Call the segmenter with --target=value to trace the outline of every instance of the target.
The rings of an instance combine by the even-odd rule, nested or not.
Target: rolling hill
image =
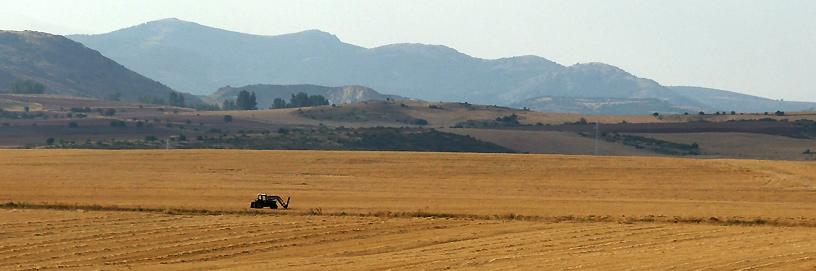
[[[240,87],[233,87],[229,86],[221,88],[206,98],[210,103],[221,104],[225,100],[229,99],[234,100],[240,91],[247,91],[256,93],[258,108],[268,108],[272,106],[274,99],[279,98],[288,100],[291,95],[301,92],[311,95],[321,95],[325,97],[333,104],[342,104],[353,103],[371,100],[384,100],[387,98],[401,98],[393,95],[385,95],[367,87],[359,86],[351,86],[331,87],[312,85],[280,85],[257,84]]]
[[[62,36],[30,31],[0,31],[0,90],[8,89],[15,80],[29,80],[45,85],[47,94],[110,99],[115,97],[127,101],[136,101],[146,96],[166,98],[173,89],[130,70],[97,52]],[[187,99],[188,103],[201,103],[197,97],[188,94]]]

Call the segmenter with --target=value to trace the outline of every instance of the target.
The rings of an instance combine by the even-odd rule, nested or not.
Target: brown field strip
[[[812,270],[816,265],[816,205],[816,163],[745,160],[702,160],[649,157],[593,157],[585,156],[375,152],[247,151],[211,150],[135,151],[47,150],[3,150],[0,159],[0,270],[101,270],[112,269],[165,270],[257,269],[336,270],[429,270],[452,269],[526,270],[581,269],[608,270],[636,269],[641,270]],[[249,202],[260,191],[293,197],[290,210],[249,210]]]
[[[650,223],[547,223],[516,221],[458,219],[311,216],[174,215],[132,212],[1,209],[0,218],[5,223],[0,231],[0,270],[32,270],[36,269],[85,270],[111,269],[164,270],[239,269],[273,268],[300,270],[330,269],[337,270],[359,269],[382,270],[450,269],[533,270],[578,269],[618,270],[622,269],[665,270],[711,269],[715,270],[796,269],[816,266],[816,243],[810,227],[726,226]]]
[[[50,203],[131,207],[221,210],[246,210],[257,192],[264,192],[292,196],[293,210],[303,212],[318,208],[327,213],[418,212],[471,215],[576,216],[728,217],[809,220],[816,218],[816,163],[743,160],[704,160],[644,157],[600,157],[578,156],[385,152],[238,151],[216,150],[126,151],[53,150],[0,150],[0,202]]]

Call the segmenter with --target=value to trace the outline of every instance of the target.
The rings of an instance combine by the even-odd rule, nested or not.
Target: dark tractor
[[[269,207],[272,209],[278,209],[278,204],[285,209],[288,209],[290,197],[287,197],[286,202],[283,201],[282,197],[274,195],[267,195],[264,193],[260,193],[262,194],[258,194],[257,199],[250,204],[250,208],[259,209]]]

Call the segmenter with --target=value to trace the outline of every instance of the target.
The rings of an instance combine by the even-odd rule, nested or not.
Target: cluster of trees
[[[43,94],[46,89],[45,85],[41,84],[41,83],[30,80],[22,79],[17,79],[12,82],[9,88],[11,92],[17,94]]]
[[[329,105],[329,101],[325,97],[321,95],[309,95],[302,92],[296,94],[292,94],[289,102],[281,98],[277,98],[273,100],[273,108],[286,108],[307,107]]]
[[[243,90],[239,92],[239,94],[235,100],[225,100],[222,105],[222,110],[257,110],[257,101],[255,93]]]
[[[520,125],[519,118],[515,113],[512,114],[508,116],[498,117],[494,120],[501,123],[502,123],[506,125]]]
[[[169,93],[166,100],[162,98],[153,96],[148,96],[142,97],[139,101],[146,104],[166,105],[179,107],[183,107],[186,105],[184,95],[180,93],[174,91]]]
[[[30,119],[39,118],[46,119],[49,117],[46,113],[42,112],[18,112],[6,111],[0,108],[0,119]]]

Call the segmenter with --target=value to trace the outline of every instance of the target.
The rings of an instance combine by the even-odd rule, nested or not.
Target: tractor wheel
[[[252,209],[256,208],[255,202],[251,202],[250,207],[250,208],[254,208]]]

